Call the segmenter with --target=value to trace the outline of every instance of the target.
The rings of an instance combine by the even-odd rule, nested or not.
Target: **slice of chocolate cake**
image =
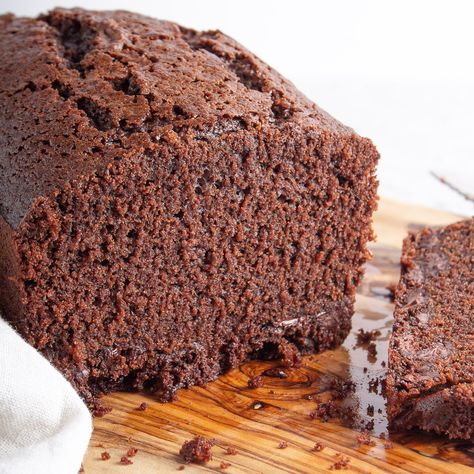
[[[296,90],[293,85],[229,37],[217,31],[200,33],[173,24],[126,12],[95,12],[58,9],[36,19],[3,16],[0,21],[0,199],[1,265],[0,302],[3,313],[18,331],[54,363],[88,400],[113,389],[151,389],[163,400],[170,399],[178,388],[206,382],[250,357],[295,359],[299,352],[319,351],[339,345],[349,332],[355,292],[368,254],[365,243],[372,238],[371,220],[376,204],[376,164],[379,156],[371,142],[335,120]]]
[[[415,427],[448,435],[452,438],[470,438],[474,436],[474,220],[472,218],[437,230],[425,229],[415,234],[411,234],[405,239],[401,258],[402,272],[395,299],[395,319],[389,352],[389,368],[387,380],[388,413],[390,422],[395,429],[407,429]]]

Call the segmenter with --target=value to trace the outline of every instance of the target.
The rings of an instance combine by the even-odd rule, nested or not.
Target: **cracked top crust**
[[[258,131],[270,126],[294,130],[310,128],[312,132],[350,135],[354,132],[338,122],[297,91],[293,85],[229,37],[217,31],[199,33],[172,23],[125,12],[91,12],[78,9],[57,9],[36,19],[16,18],[12,15],[0,16],[0,72],[3,80],[0,90],[0,120],[2,127],[0,165],[0,214],[13,227],[18,226],[34,199],[59,187],[66,181],[87,175],[124,152],[139,153],[156,150],[161,141],[213,140],[216,136],[241,130]]]

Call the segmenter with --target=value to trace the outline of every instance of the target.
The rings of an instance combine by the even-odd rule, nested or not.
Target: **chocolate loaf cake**
[[[1,264],[0,303],[3,314],[23,336],[60,369],[86,399],[93,403],[99,394],[113,390],[153,390],[163,400],[170,399],[178,388],[206,382],[249,358],[286,358],[289,362],[301,353],[339,346],[350,329],[354,297],[368,254],[365,243],[372,238],[371,218],[376,205],[376,164],[379,156],[372,143],[341,124],[299,93],[293,85],[233,40],[218,31],[200,32],[127,12],[97,12],[58,9],[36,19],[0,17],[0,125],[0,202]]]
[[[401,258],[402,272],[395,299],[395,321],[389,349],[389,368],[387,380],[388,414],[393,429],[408,429],[413,427],[448,435],[452,438],[470,438],[474,436],[474,220],[473,218],[437,230],[425,229],[415,234],[411,234],[405,239]]]

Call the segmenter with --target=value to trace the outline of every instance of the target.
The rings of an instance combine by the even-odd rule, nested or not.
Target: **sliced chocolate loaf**
[[[0,20],[0,216],[0,303],[3,314],[29,342],[42,351],[92,404],[97,395],[115,389],[156,391],[162,400],[169,400],[178,388],[204,383],[251,357],[293,359],[301,353],[339,346],[350,329],[355,291],[368,255],[366,244],[372,237],[371,220],[376,204],[376,164],[379,156],[371,142],[335,120],[296,90],[293,85],[229,37],[217,31],[200,33],[169,23],[126,12],[95,12],[58,9],[36,19],[3,16]]]
[[[402,272],[395,299],[395,319],[389,352],[389,368],[387,382],[388,410],[389,419],[394,429],[407,429],[415,427],[448,435],[452,438],[470,438],[474,436],[474,219],[469,219],[438,230],[425,229],[415,234],[411,234],[405,239],[401,258]]]

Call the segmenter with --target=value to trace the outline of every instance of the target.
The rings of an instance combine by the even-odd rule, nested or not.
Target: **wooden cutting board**
[[[288,378],[263,376],[263,387],[248,389],[248,380],[271,367],[279,367],[277,362],[249,362],[204,387],[181,390],[175,403],[162,404],[143,394],[115,393],[106,397],[105,402],[113,408],[112,412],[94,420],[94,431],[84,462],[84,473],[164,473],[177,471],[183,465],[178,455],[182,443],[198,435],[216,439],[216,446],[212,449],[213,459],[204,466],[186,465],[183,472],[270,473],[288,472],[295,473],[327,472],[342,455],[350,459],[346,472],[371,473],[427,473],[440,472],[453,473],[474,472],[474,444],[464,441],[451,441],[445,438],[414,431],[395,435],[387,434],[385,406],[380,381],[384,378],[393,307],[386,286],[398,280],[400,246],[408,228],[415,229],[423,225],[443,225],[460,219],[456,215],[410,206],[387,200],[381,200],[374,224],[379,241],[371,246],[375,258],[367,265],[365,278],[359,290],[352,332],[341,348],[323,354],[304,357],[301,367],[284,370]],[[358,426],[363,426],[373,420],[373,446],[357,444],[359,432],[336,421],[322,422],[309,416],[316,407],[315,397],[323,401],[330,396],[330,383],[336,377],[354,382],[356,387],[345,402],[354,407]],[[362,327],[366,329],[378,329],[382,334],[376,339],[377,355],[372,359],[365,347],[355,347],[357,330]],[[120,460],[132,446],[138,450],[130,465],[121,465]],[[317,441],[325,447],[320,453],[312,450]],[[385,432],[393,447],[377,437]],[[110,460],[103,461],[100,454],[106,450],[110,455]],[[150,406],[144,412],[137,409],[143,401]],[[236,448],[237,455],[226,454],[227,447]],[[280,442],[287,442],[287,448],[279,448]]]

